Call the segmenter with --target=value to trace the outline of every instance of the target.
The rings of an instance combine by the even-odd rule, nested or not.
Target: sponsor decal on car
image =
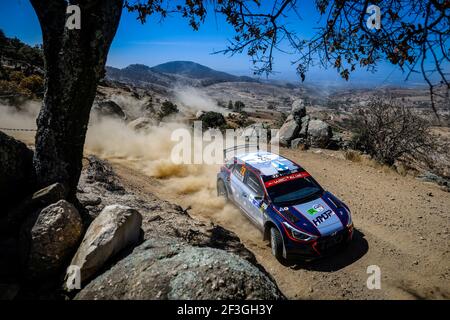
[[[320,215],[319,215],[314,219],[312,221],[316,227],[318,226],[329,218],[334,215],[334,212],[332,210],[328,210],[326,211]]]
[[[307,213],[311,215],[315,215],[316,213],[321,212],[325,209],[324,208],[321,204],[315,204],[311,209],[307,210]]]
[[[266,188],[271,187],[278,184],[293,180],[303,178],[309,177],[310,175],[308,172],[304,171],[303,172],[299,172],[297,173],[291,174],[284,176],[271,180],[265,182],[265,184]]]

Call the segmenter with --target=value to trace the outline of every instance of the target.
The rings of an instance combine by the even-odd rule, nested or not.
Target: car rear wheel
[[[270,231],[271,239],[271,247],[272,253],[276,258],[277,260],[281,261],[283,258],[283,244],[282,240],[281,235],[278,229],[274,227],[272,227]]]
[[[226,201],[227,199],[228,201],[228,193],[224,183],[223,180],[218,180],[217,183],[217,193],[219,197],[224,197]]]

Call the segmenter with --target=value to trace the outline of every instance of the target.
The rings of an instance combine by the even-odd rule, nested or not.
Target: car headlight
[[[287,222],[283,222],[283,224],[286,228],[287,232],[295,239],[302,241],[308,241],[313,240],[317,238],[318,237],[301,231],[293,227],[288,223]]]

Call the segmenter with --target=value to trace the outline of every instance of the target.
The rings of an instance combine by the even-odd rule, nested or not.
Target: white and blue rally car
[[[218,195],[222,196],[235,203],[256,226],[262,231],[265,240],[270,240],[273,255],[280,260],[300,257],[307,258],[321,257],[350,242],[353,234],[353,225],[350,210],[345,204],[329,192],[324,190],[314,178],[300,166],[292,161],[276,154],[263,151],[257,151],[234,156],[222,166],[217,176],[217,187]]]

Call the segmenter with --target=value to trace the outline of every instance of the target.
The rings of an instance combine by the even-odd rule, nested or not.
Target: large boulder
[[[0,201],[2,208],[0,211],[0,217],[7,212],[6,208],[14,204],[22,199],[31,191],[30,187],[32,184],[32,167],[33,152],[23,143],[7,135],[0,131]]]
[[[292,105],[291,114],[296,122],[299,123],[300,123],[301,119],[306,115],[306,107],[303,100],[302,99],[298,99],[294,101]]]
[[[332,135],[332,128],[328,124],[323,121],[318,119],[314,119],[309,121],[308,126],[308,141],[311,146],[321,148],[326,148],[330,142]]]
[[[105,100],[103,101],[95,102],[92,109],[93,111],[102,116],[106,116],[113,117],[125,120],[127,118],[126,115],[120,106],[115,102],[111,100]]]
[[[22,228],[20,242],[22,263],[26,269],[28,277],[34,279],[49,276],[58,271],[62,268],[73,253],[82,235],[82,220],[76,208],[71,204],[65,200],[61,200],[56,203],[50,205],[39,212],[35,215],[30,216]]]
[[[111,205],[104,208],[100,214],[94,220],[89,227],[81,244],[71,262],[71,266],[78,266],[80,271],[81,281],[83,283],[92,278],[105,264],[110,259],[124,249],[137,243],[141,233],[142,217],[139,212],[129,207],[118,205]]]
[[[285,146],[289,147],[290,145],[291,140],[292,140],[297,137],[300,127],[298,123],[293,119],[291,118],[292,119],[287,119],[279,130],[276,137],[279,139],[279,143],[281,146]]]
[[[267,300],[282,299],[283,296],[274,282],[262,271],[254,265],[235,254],[214,248],[193,246],[185,243],[178,238],[168,237],[164,238],[151,238],[138,247],[129,255],[120,261],[110,269],[90,282],[87,286],[78,293],[75,299],[179,299],[262,299]]]

